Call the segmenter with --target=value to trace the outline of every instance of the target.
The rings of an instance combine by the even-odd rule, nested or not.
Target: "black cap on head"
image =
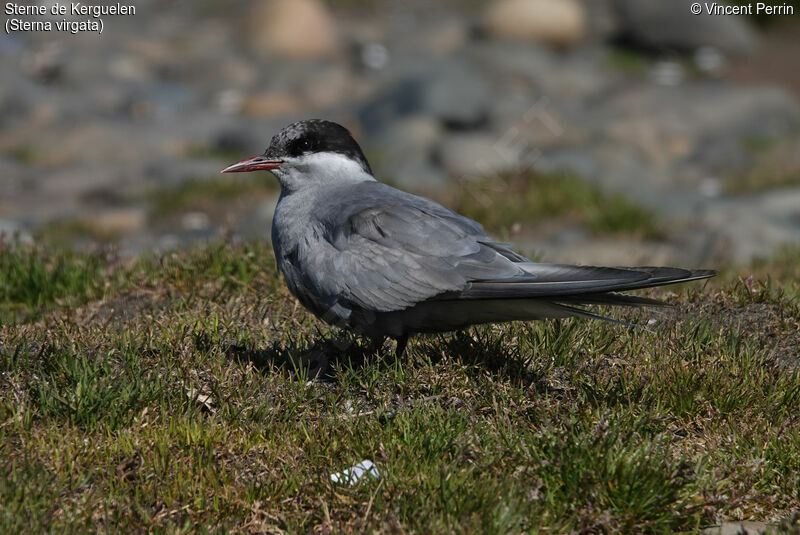
[[[360,163],[366,171],[372,174],[371,169],[360,147],[346,128],[332,121],[314,119],[299,121],[288,125],[273,137],[265,155],[271,158],[298,157],[304,154],[324,152],[332,152],[342,154]]]

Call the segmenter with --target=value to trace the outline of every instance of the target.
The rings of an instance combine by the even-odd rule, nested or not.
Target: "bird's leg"
[[[371,338],[370,343],[367,350],[369,354],[377,354],[381,349],[385,341],[385,336],[380,336],[375,338]]]
[[[407,345],[408,340],[409,336],[408,334],[404,334],[397,339],[397,345],[395,353],[395,357],[399,359],[402,357]]]

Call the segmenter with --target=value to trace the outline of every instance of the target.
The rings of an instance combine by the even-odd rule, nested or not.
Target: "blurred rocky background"
[[[278,193],[273,177],[218,175],[224,165],[263,151],[273,133],[290,121],[319,116],[347,125],[365,149],[379,178],[405,189],[426,194],[484,222],[489,232],[547,260],[624,264],[629,262],[707,264],[750,261],[800,239],[800,6],[793,2],[795,16],[695,16],[684,0],[452,0],[439,2],[372,0],[260,0],[220,3],[203,0],[137,0],[135,16],[104,17],[104,33],[16,32],[0,35],[0,230],[6,239],[83,247],[109,246],[127,254],[181,247],[214,237],[268,238],[271,215]]]

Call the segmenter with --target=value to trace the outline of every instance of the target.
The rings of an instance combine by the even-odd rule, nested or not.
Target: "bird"
[[[478,324],[577,317],[615,321],[583,307],[593,305],[636,306],[667,304],[661,301],[622,292],[714,277],[714,270],[667,267],[606,267],[534,262],[514,250],[512,245],[491,239],[480,224],[428,198],[397,189],[377,180],[359,144],[345,127],[328,120],[314,119],[293,122],[274,135],[263,155],[247,158],[222,169],[221,173],[270,171],[280,183],[280,194],[273,216],[271,239],[277,265],[289,289],[299,302],[321,320],[367,338],[378,351],[388,337],[396,340],[395,357],[402,357],[410,335],[454,331]]]

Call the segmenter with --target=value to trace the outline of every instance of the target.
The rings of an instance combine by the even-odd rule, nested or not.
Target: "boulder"
[[[474,129],[484,126],[488,120],[492,95],[490,86],[481,72],[467,61],[460,58],[451,58],[446,61],[435,59],[422,60],[400,75],[363,105],[359,113],[359,118],[370,135],[378,134],[393,122],[418,114],[428,115],[436,118],[446,127],[459,130]]]
[[[246,28],[246,38],[253,52],[262,57],[272,57],[276,56],[294,59],[311,59],[331,57],[341,53],[341,42],[338,28],[335,20],[323,3],[316,0],[261,0],[248,13]]]
[[[484,29],[492,36],[503,39],[538,42],[558,47],[567,47],[575,44],[585,36],[585,16],[582,5],[572,0],[496,0],[489,4],[484,14]]]
[[[520,168],[525,157],[524,148],[516,144],[510,144],[500,135],[485,133],[462,133],[448,136],[441,145],[439,151],[439,157],[444,168],[451,176],[465,179],[484,178]]]
[[[476,128],[484,125],[488,119],[490,105],[492,96],[490,88],[483,74],[466,61],[456,60],[442,63],[437,69],[429,74],[426,86],[423,105],[426,112],[440,119],[443,125],[456,129],[467,129]]]
[[[621,37],[631,43],[649,50],[669,52],[692,52],[701,47],[714,47],[727,56],[739,55],[752,51],[757,43],[755,32],[746,24],[744,16],[732,16],[710,15],[704,11],[697,15],[693,15],[687,2],[657,0],[617,0],[618,28]]]
[[[442,127],[436,119],[427,115],[421,114],[411,116],[391,123],[366,147],[367,151],[376,154],[373,162],[374,170],[379,180],[388,180],[403,188],[414,190],[434,190],[446,185],[447,178],[442,170],[433,163],[433,152],[442,137]]]

